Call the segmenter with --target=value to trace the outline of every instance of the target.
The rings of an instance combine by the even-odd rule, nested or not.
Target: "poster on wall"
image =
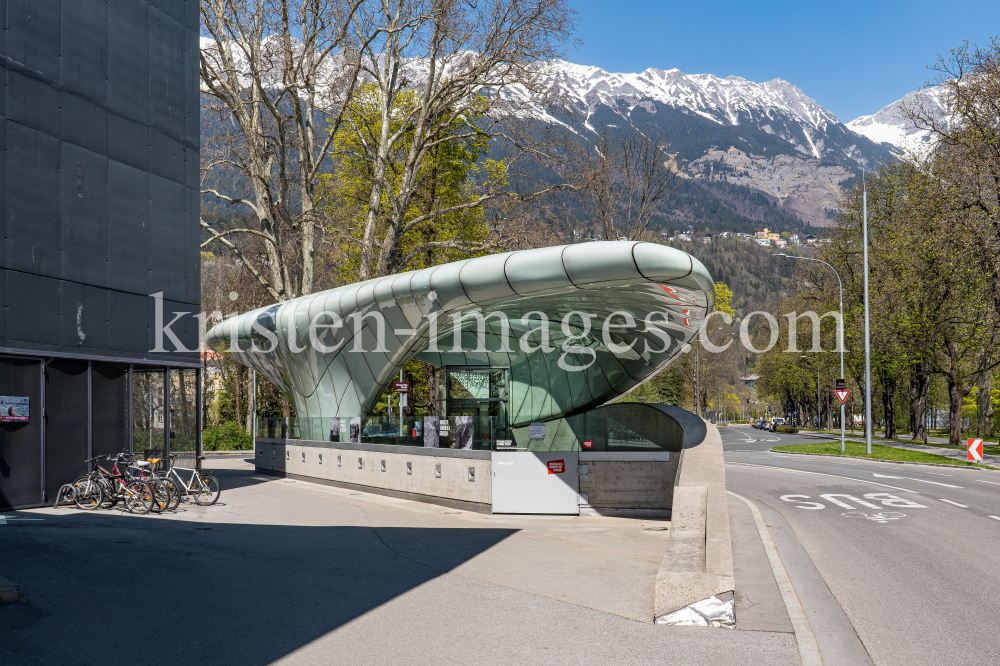
[[[471,449],[473,438],[473,416],[455,416],[455,447],[461,449]]]
[[[361,417],[351,417],[350,422],[350,430],[349,441],[355,443],[360,443],[361,427]]]
[[[330,442],[340,442],[340,417],[330,417]]]
[[[440,444],[439,437],[439,417],[435,416],[428,416],[423,418],[423,437],[424,447],[433,448],[439,448]]]
[[[0,396],[0,422],[29,422],[29,397],[5,396]]]

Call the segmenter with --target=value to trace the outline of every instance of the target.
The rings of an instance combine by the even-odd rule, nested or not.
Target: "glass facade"
[[[714,284],[704,265],[680,250],[650,243],[614,241],[541,248],[481,257],[341,287],[232,317],[209,330],[208,346],[264,373],[294,403],[297,418],[286,426],[304,438],[327,440],[334,429],[339,442],[353,439],[419,441],[429,445],[487,448],[502,440],[521,449],[520,432],[534,423],[565,420],[565,427],[583,432],[587,424],[569,420],[606,404],[653,376],[675,358],[697,333],[714,303]],[[427,440],[424,420],[398,423],[370,414],[383,392],[405,364],[415,358],[449,371],[437,442]],[[605,438],[607,447],[640,440],[626,436]],[[282,431],[282,422],[262,426],[266,433]],[[330,418],[339,419],[339,428],[331,428]],[[544,446],[526,441],[524,447]]]

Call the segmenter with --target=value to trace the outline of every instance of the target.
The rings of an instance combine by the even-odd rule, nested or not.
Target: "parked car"
[[[772,417],[767,423],[767,429],[771,432],[775,432],[777,427],[781,425],[785,425],[786,423],[785,419],[781,417]]]

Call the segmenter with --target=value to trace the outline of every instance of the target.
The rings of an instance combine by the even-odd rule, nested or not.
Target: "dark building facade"
[[[199,446],[198,314],[200,307],[198,0],[7,0],[0,4],[4,28],[0,44],[4,83],[0,90],[0,124],[5,151],[0,173],[3,237],[0,246],[0,291],[4,299],[0,327],[0,508],[34,506],[53,500],[57,488],[85,471],[88,456],[130,449],[137,451],[194,450]],[[159,320],[168,325],[177,312],[187,312],[169,328],[184,349],[178,352],[172,337],[157,330]]]

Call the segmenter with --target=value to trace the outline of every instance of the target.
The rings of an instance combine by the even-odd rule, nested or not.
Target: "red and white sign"
[[[851,391],[850,389],[840,389],[835,391],[835,392],[839,399],[842,404],[844,404],[848,396],[850,395]]]
[[[409,393],[409,382],[393,382],[393,391],[397,393]]]
[[[547,462],[548,474],[560,474],[565,472],[565,462],[563,458],[558,460],[552,460]]]
[[[983,458],[983,439],[968,439],[968,461],[982,462]]]
[[[589,449],[593,447],[593,441],[591,440],[584,440],[582,443],[582,448],[587,449]]]

